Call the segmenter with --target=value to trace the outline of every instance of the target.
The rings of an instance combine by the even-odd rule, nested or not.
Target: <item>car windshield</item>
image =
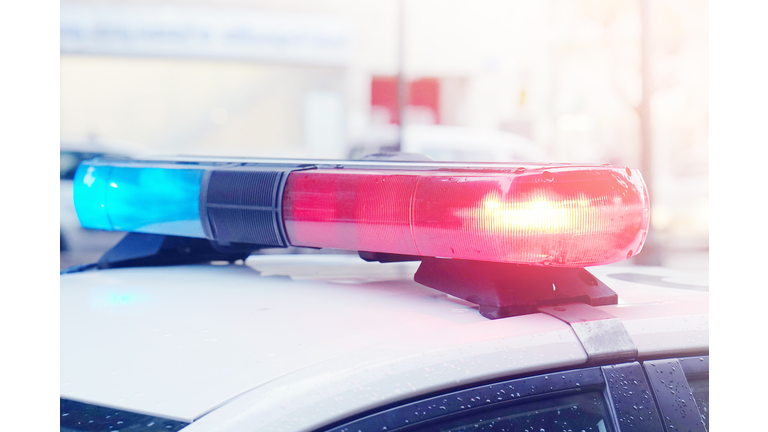
[[[190,424],[184,422],[148,415],[139,414],[127,411],[60,398],[60,432],[92,432],[109,430],[120,431],[158,431],[175,432]]]

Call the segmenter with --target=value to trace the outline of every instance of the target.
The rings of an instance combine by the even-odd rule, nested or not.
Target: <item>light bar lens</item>
[[[199,208],[201,180],[205,171],[201,169],[161,168],[129,166],[92,165],[86,162],[79,166],[74,179],[73,190],[77,215],[82,225],[87,228],[107,230],[137,232],[202,238],[206,237],[201,224]]]
[[[372,252],[565,267],[579,267],[617,262],[635,255],[641,250],[648,230],[650,212],[646,187],[639,171],[616,167],[570,165],[514,167],[492,164],[461,167],[455,164],[366,162],[332,163],[305,161],[222,162],[104,160],[81,162],[74,180],[75,207],[82,225],[87,228],[203,238],[223,244],[236,243],[342,249]]]
[[[638,171],[611,167],[569,167],[510,172],[452,171],[317,170],[293,172],[288,176],[283,202],[283,218],[289,242],[295,246],[322,247],[463,259],[572,267],[595,265],[619,261],[637,254],[642,247],[649,224],[649,206],[646,189]]]

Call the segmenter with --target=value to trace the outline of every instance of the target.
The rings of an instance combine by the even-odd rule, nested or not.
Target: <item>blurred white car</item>
[[[437,161],[475,162],[480,161],[507,162],[549,162],[553,160],[543,148],[533,141],[518,134],[497,130],[438,125],[407,125],[404,130],[403,141],[400,151],[407,153],[423,154]],[[396,143],[398,136],[397,125],[388,125],[374,127],[352,150],[352,157],[357,158],[389,148]]]

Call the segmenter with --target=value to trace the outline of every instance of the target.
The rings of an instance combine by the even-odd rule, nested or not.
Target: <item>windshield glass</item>
[[[144,415],[126,411],[78,402],[60,398],[60,432],[92,432],[109,430],[122,431],[160,431],[175,432],[188,425],[188,423],[148,415]]]

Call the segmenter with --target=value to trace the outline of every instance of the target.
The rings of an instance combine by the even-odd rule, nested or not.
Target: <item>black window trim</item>
[[[709,373],[709,355],[651,360],[647,360],[643,362],[644,369],[653,390],[656,403],[663,416],[664,430],[668,432],[676,432],[682,430],[697,432],[703,432],[707,430],[703,421],[688,380],[690,378],[707,378]]]
[[[656,403],[651,387],[644,370],[640,363],[636,361],[634,362],[601,366],[606,381],[607,389],[607,400],[616,431],[628,432],[653,431],[658,432],[663,431],[661,414]]]

